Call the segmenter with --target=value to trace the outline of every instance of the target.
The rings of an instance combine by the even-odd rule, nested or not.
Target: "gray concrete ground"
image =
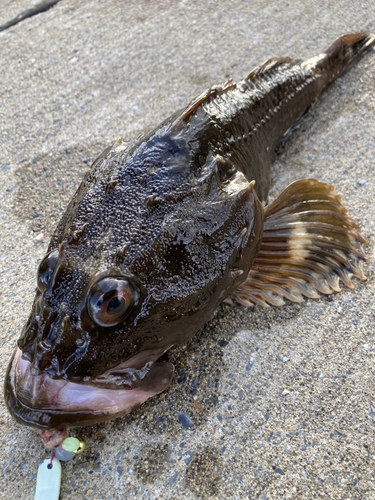
[[[375,55],[374,51],[326,93],[279,152],[274,163],[274,196],[295,178],[313,177],[334,184],[368,240],[367,283],[358,283],[355,290],[296,305],[288,304],[281,308],[244,310],[238,307],[223,309],[186,347],[169,352],[177,374],[170,389],[125,418],[81,430],[89,449],[73,462],[63,465],[62,499],[200,499],[375,499],[374,387],[375,311],[374,305],[375,177]],[[338,0],[334,2],[218,1],[105,2],[62,0],[56,7],[0,33],[1,223],[0,271],[1,287],[1,377],[33,301],[36,268],[46,248],[50,234],[83,175],[101,149],[119,136],[129,139],[150,128],[211,84],[244,77],[254,65],[274,55],[306,57],[318,53],[342,33],[362,30],[375,31],[375,2]],[[37,434],[12,422],[1,400],[0,417],[0,498],[32,499],[37,468],[46,453]],[[0,25],[37,1],[4,1],[0,6]],[[195,425],[188,430],[179,424],[178,413],[185,412]],[[34,240],[42,232],[44,240]]]

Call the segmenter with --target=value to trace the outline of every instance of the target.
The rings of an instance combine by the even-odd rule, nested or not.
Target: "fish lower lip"
[[[5,384],[5,400],[11,414],[20,423],[43,429],[50,429],[89,425],[111,419],[127,414],[149,398],[163,391],[170,383],[173,373],[173,366],[169,363],[160,363],[148,362],[142,371],[134,369],[133,373],[118,371],[114,369],[96,378],[93,382],[81,384],[60,379],[52,379],[45,374],[34,376],[30,373],[31,363],[21,357],[21,351],[17,348],[13,356],[6,375]]]

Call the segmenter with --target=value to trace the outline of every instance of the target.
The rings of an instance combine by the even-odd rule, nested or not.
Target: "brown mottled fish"
[[[285,298],[295,302],[340,290],[339,281],[353,289],[352,277],[365,279],[361,268],[365,258],[361,247],[364,242],[332,186],[310,179],[293,182],[272,204],[266,205],[270,181],[270,165],[277,142],[327,86],[361,57],[375,42],[374,36],[361,33],[342,36],[320,55],[304,61],[275,57],[255,69],[239,84],[232,81],[210,88],[147,135],[138,139],[127,149],[119,140],[98,157],[68,206],[52,238],[48,251],[38,269],[38,287],[32,311],[22,333],[6,374],[5,397],[9,411],[18,422],[41,429],[46,437],[50,430],[93,424],[126,414],[146,400],[168,387],[173,375],[173,364],[156,360],[172,346],[183,344],[209,320],[220,303],[235,301],[242,304],[280,305]]]

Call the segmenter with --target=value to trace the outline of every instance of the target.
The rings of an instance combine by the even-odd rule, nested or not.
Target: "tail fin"
[[[363,56],[375,43],[375,35],[363,33],[356,33],[354,34],[347,34],[342,36],[333,42],[321,56],[317,66],[321,71],[327,75],[326,85],[335,80],[340,75],[349,69],[359,61]],[[307,65],[315,59],[315,57],[303,63]]]

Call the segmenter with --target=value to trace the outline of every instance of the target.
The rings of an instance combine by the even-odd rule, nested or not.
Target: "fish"
[[[8,410],[18,423],[36,428],[45,440],[69,428],[95,424],[125,415],[150,398],[164,391],[172,382],[174,371],[173,363],[158,359],[173,346],[183,345],[209,321],[220,304],[279,306],[287,300],[297,302],[340,291],[340,283],[353,289],[353,278],[364,280],[365,240],[349,216],[333,186],[311,179],[296,180],[272,202],[268,202],[271,164],[277,144],[309,108],[326,87],[358,61],[375,43],[375,35],[357,33],[341,36],[325,51],[310,59],[272,58],[254,69],[239,83],[229,80],[206,90],[147,134],[127,146],[120,138],[100,154],[83,180],[57,226],[37,273],[37,288],[32,310],[7,369],[4,392]]]

